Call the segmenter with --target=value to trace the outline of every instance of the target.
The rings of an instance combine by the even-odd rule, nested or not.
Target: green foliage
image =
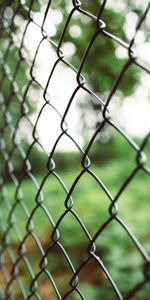
[[[116,78],[121,70],[122,66],[126,63],[126,59],[119,59],[115,51],[119,45],[111,39],[100,33],[99,34],[94,42],[86,60],[83,69],[83,75],[86,77],[87,81],[93,90],[102,94],[109,91],[114,83]],[[84,53],[94,34],[96,30],[96,25],[94,21],[90,20],[90,18],[85,16],[80,13],[75,13],[72,17],[67,29],[65,35],[63,39],[62,49],[66,42],[72,43],[75,47],[75,54],[69,57],[69,61],[77,68],[78,68]],[[125,41],[127,40],[125,33],[124,25],[125,21],[125,15],[115,11],[115,10],[106,7],[105,12],[102,16],[102,20],[106,23],[106,31],[118,37]],[[119,85],[118,90],[122,92],[124,96],[130,95],[134,91],[135,85],[138,81],[139,77],[138,70],[134,68],[130,68],[127,73],[121,85]],[[65,0],[60,2],[59,6],[54,6],[55,9],[60,10],[63,15],[62,21],[57,28],[57,35],[54,37],[57,43],[62,33],[62,28],[64,25],[68,14],[67,11],[68,6]],[[99,0],[95,1],[87,1],[83,4],[84,10],[91,12],[95,15],[97,15],[100,7]],[[80,34],[74,33],[73,29],[75,30],[76,25],[76,29],[80,30]]]
[[[8,7],[12,9],[14,13],[15,12],[16,12],[25,18],[27,17],[28,9],[31,5],[31,1],[30,0],[19,0],[21,1],[15,0],[16,1],[12,0],[5,0],[4,3],[1,4],[0,9],[2,5],[2,9],[4,9]],[[40,7],[39,1],[32,1],[33,2],[32,5],[32,10],[34,11],[38,11]]]
[[[129,58],[128,49],[125,49],[118,44],[112,39],[101,32],[99,32],[90,49],[82,67],[81,73],[85,77],[87,86],[105,102],[116,81],[116,80]],[[97,30],[95,22],[77,10],[73,14],[69,22],[62,40],[61,47],[64,53],[64,59],[73,65],[77,70],[79,69],[88,46]],[[137,17],[141,15],[142,8],[143,7],[135,3],[130,3],[126,0],[124,3],[125,7],[123,13],[117,9],[115,1],[113,6],[106,5],[101,18],[106,24],[105,32],[109,33],[129,44],[130,42],[128,39],[126,32],[126,18],[129,11],[134,11],[134,13]],[[140,71],[133,63],[126,71],[121,81],[117,87],[116,95],[123,101],[125,97],[133,94],[140,80]],[[86,123],[86,113],[88,116],[93,115],[95,119],[93,122],[94,127],[99,121],[99,117],[98,113],[100,112],[101,108],[98,102],[93,100],[88,94],[78,104],[83,119]],[[68,16],[68,1],[62,0],[52,4],[52,10],[60,12],[63,18],[59,25],[57,25],[57,30],[56,35],[52,39],[58,44],[62,36]],[[103,2],[98,0],[94,1],[81,1],[81,8],[90,13],[97,16],[100,8]],[[87,124],[82,130],[83,138],[87,135]],[[118,50],[125,54],[122,57],[118,55]],[[69,52],[69,48],[73,49],[73,54]]]
[[[96,241],[97,253],[102,259],[107,268],[122,292],[126,291],[143,279],[142,271],[143,261],[132,242],[121,226],[114,220]],[[135,164],[135,153],[122,137],[116,133],[106,144],[96,140],[89,152],[89,157],[92,163],[91,168],[108,188],[114,197]],[[149,240],[147,229],[150,225],[149,218],[149,178],[141,171],[128,186],[119,199],[119,215],[131,229],[146,249],[149,250]],[[106,38],[100,33],[90,52],[83,69],[83,73],[92,89],[96,92],[104,93],[110,91],[116,77],[126,60],[120,61],[116,55],[116,44],[110,39]],[[85,173],[80,180],[72,194],[74,201],[73,209],[81,218],[92,236],[109,216],[108,210],[110,202],[102,189],[89,174]],[[87,239],[81,227],[70,211],[59,226],[60,236],[60,241],[67,251],[75,265],[82,262],[86,255]],[[67,59],[78,69],[82,57],[87,46],[90,41],[95,30],[95,23],[78,14],[72,20],[66,33],[62,47],[69,41],[75,46],[75,54]],[[81,276],[80,288],[89,300],[106,299],[116,300],[103,273],[93,265],[87,266],[87,272]],[[50,174],[43,186],[44,204],[56,223],[65,209],[64,202],[66,194],[54,174]],[[69,190],[74,180],[81,170],[81,155],[74,153],[54,153],[54,159],[56,166],[56,171]],[[34,230],[47,248],[52,232],[52,227],[43,210],[40,206],[33,215]],[[123,27],[125,19],[124,14],[120,14],[111,9],[106,9],[103,19],[107,25],[106,29],[122,39],[126,39]],[[38,185],[42,184],[43,176],[47,171],[47,157],[34,146],[29,155],[29,159],[33,174],[36,175]],[[31,213],[35,206],[39,187],[35,185],[28,174],[20,183],[23,203]],[[13,125],[16,121],[20,110],[18,99],[15,94],[11,97],[8,92],[13,87],[6,76],[1,91],[7,101],[11,100],[9,110],[13,117]],[[136,68],[130,68],[119,88],[124,97],[132,93],[139,79]],[[64,274],[69,278],[63,259],[59,257],[59,263],[55,264],[57,252],[52,255],[51,265],[52,273],[62,285]],[[14,224],[20,230],[22,237],[26,232],[27,218],[19,202],[14,208],[15,220]],[[16,187],[8,175],[7,164],[1,165],[1,169],[5,169],[8,192],[5,199],[12,204],[16,201]],[[17,178],[21,180],[24,170],[24,165],[18,149],[16,149],[11,161],[14,167]],[[67,1],[61,1],[61,7],[59,1],[54,1],[55,9],[60,9],[64,17],[58,28],[57,34],[54,38],[58,43],[67,15]],[[21,94],[27,78],[25,74],[26,68],[22,63],[16,81]],[[17,49],[12,47],[7,63],[11,71],[16,65]],[[100,2],[96,1],[83,1],[84,9],[91,11],[95,14]],[[8,209],[3,200],[0,205],[5,228],[8,216]],[[29,255],[31,260],[38,264],[40,259],[36,249],[31,247]],[[135,299],[147,300],[150,290],[148,285]],[[9,234],[15,249],[17,240],[13,225]],[[81,33],[77,38],[71,33],[71,29],[74,25],[79,26]],[[2,30],[0,33],[3,43],[0,50],[7,50],[3,47],[8,37]],[[6,1],[14,11],[16,8],[16,1]],[[78,300],[79,296],[75,292],[70,300]],[[29,283],[27,278],[21,278],[28,289]],[[6,127],[3,135],[7,137],[9,129]],[[25,12],[20,9],[21,16],[25,19]],[[64,271],[59,275],[60,264]],[[38,2],[33,10],[38,10]],[[27,141],[23,148],[28,149]],[[89,278],[90,283],[87,283],[87,274]],[[28,0],[25,5],[30,5]],[[6,137],[6,142],[10,142]],[[99,274],[96,278],[94,274]]]
[[[105,164],[111,160],[119,161],[123,159],[126,160],[127,158],[129,163],[135,163],[135,152],[131,146],[118,134],[113,134],[110,138],[106,143],[103,143],[98,139],[92,146],[88,154],[88,156],[91,162],[98,165],[102,165]],[[53,157],[56,165],[56,169],[60,171],[64,170],[73,169],[78,170],[81,166],[82,159],[82,155],[78,152],[56,152]],[[31,167],[34,174],[40,174],[38,175],[44,174],[48,171],[47,167],[48,159],[44,152],[39,151],[37,147],[33,147],[28,158],[30,162]],[[12,157],[12,162],[14,166],[16,176],[19,178],[21,177],[24,169],[22,159],[17,148]],[[26,153],[28,148],[27,140],[22,140],[22,146]],[[140,138],[135,141],[140,145]],[[149,153],[148,148],[147,153],[149,159]],[[6,172],[6,178],[9,179],[7,176],[7,169]],[[86,150],[86,144],[84,148]],[[7,130],[5,134],[7,135]],[[40,164],[37,162],[42,162]]]
[[[0,50],[0,70],[1,74],[0,85],[0,101],[2,105],[3,109],[2,110],[3,114],[1,120],[1,133],[6,144],[8,152],[12,148],[11,141],[16,125],[19,127],[18,121],[24,113],[28,113],[30,115],[35,112],[35,108],[32,104],[32,102],[27,93],[23,99],[23,96],[29,80],[29,75],[27,72],[28,68],[24,54],[25,50],[23,46],[20,49],[21,43],[21,37],[17,40],[20,23],[19,21],[15,22],[18,16],[23,20],[23,27],[27,23],[28,7],[31,1],[13,1],[9,0],[4,2],[0,7],[4,13],[0,30],[0,37],[1,41]],[[20,155],[19,151],[15,151],[13,159],[13,164],[16,169],[16,173],[19,172],[22,167],[22,164],[20,160]],[[39,4],[37,1],[33,6],[33,11],[39,10]],[[35,84],[33,84],[31,88],[35,89]],[[20,128],[17,133],[22,134]],[[15,33],[17,33],[15,38],[14,39]],[[36,85],[36,89],[38,88]]]
[[[142,271],[144,262],[133,243],[120,225],[114,220],[101,235],[96,241],[97,253],[103,260],[110,273],[122,292],[129,290],[131,288],[143,278]],[[149,248],[149,239],[147,229],[150,225],[149,220],[149,196],[148,192],[149,188],[149,178],[141,171],[130,184],[120,198],[119,203],[119,215],[137,237],[147,251]],[[109,217],[108,210],[110,203],[102,190],[88,174],[85,174],[79,182],[73,193],[74,205],[73,210],[77,212],[92,236],[105,220]],[[64,246],[71,258],[74,264],[81,262],[86,256],[87,239],[78,223],[71,213],[68,213],[59,227],[60,235],[60,241]],[[107,186],[114,196],[131,170],[130,162],[123,159],[113,160],[100,166],[93,165],[91,168]],[[86,296],[87,294],[87,285],[88,285],[90,300],[95,300],[104,297],[104,299],[116,299],[112,292],[107,280],[100,274],[100,270],[92,264],[91,266],[87,266],[85,273],[81,274],[80,288]],[[50,175],[43,188],[44,199],[43,203],[50,213],[54,221],[56,222],[65,209],[64,205],[65,193],[54,176]],[[52,228],[44,212],[40,207],[33,216],[34,228],[36,233],[46,246],[49,241],[52,232]],[[35,205],[35,199],[37,191],[30,178],[26,177],[20,187],[23,193],[23,200],[30,213]],[[16,222],[15,225],[18,226],[22,234],[25,234],[25,225],[27,221],[22,209],[18,204],[15,209]],[[69,189],[75,176],[74,168],[67,171],[57,171]],[[62,279],[59,274],[59,267],[60,265],[64,268],[64,272],[68,272],[65,268],[65,264],[60,256],[60,264],[52,263],[50,267],[53,275],[60,280]],[[14,200],[15,187],[14,184],[8,184],[8,199],[12,204]],[[149,290],[148,286],[140,294],[137,299],[143,299],[148,300]],[[7,218],[7,210],[4,205],[0,205],[3,213],[3,221],[5,222]],[[11,236],[15,245],[16,242],[16,234],[11,229]],[[54,262],[57,257],[57,250],[52,255]],[[38,175],[37,180],[38,184],[42,182],[42,177]],[[89,284],[86,280],[89,272]],[[75,300],[78,295],[74,295],[72,299]],[[35,250],[33,250],[35,261]],[[96,278],[94,274],[99,274]]]

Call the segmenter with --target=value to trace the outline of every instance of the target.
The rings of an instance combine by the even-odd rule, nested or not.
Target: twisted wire
[[[6,34],[8,43],[6,48],[0,50],[0,99],[2,118],[0,130],[1,136],[1,143],[0,154],[3,165],[0,175],[1,197],[0,201],[1,211],[1,218],[0,222],[1,234],[0,261],[1,271],[4,281],[4,285],[0,292],[1,300],[13,300],[17,299],[14,289],[15,283],[21,299],[42,299],[39,290],[39,279],[44,275],[52,288],[56,298],[61,300],[68,299],[75,293],[79,299],[87,300],[80,288],[80,274],[90,262],[94,262],[107,279],[116,298],[120,300],[135,299],[137,294],[150,281],[150,256],[128,226],[119,215],[119,202],[122,195],[140,171],[149,176],[150,170],[145,157],[145,149],[149,142],[150,131],[143,140],[140,146],[119,127],[111,118],[110,104],[120,84],[129,68],[134,65],[140,70],[149,74],[150,69],[136,57],[134,49],[135,38],[148,14],[150,7],[150,2],[139,18],[133,38],[127,43],[107,30],[107,24],[102,20],[107,4],[107,0],[99,4],[99,10],[96,16],[84,9],[82,2],[73,0],[72,5],[67,17],[58,43],[53,40],[45,30],[45,23],[53,2],[48,0],[40,24],[34,18],[34,6],[39,1],[30,0],[28,5],[21,1],[17,1],[10,22],[5,16],[5,11],[7,7],[7,1],[0,5],[2,31]],[[144,266],[143,273],[143,280],[126,293],[122,292],[110,273],[97,249],[96,242],[100,236],[112,222],[118,224],[128,236],[142,258]],[[92,163],[89,158],[92,147],[97,137],[107,125],[121,136],[134,152],[135,156],[135,164],[114,197],[101,178],[92,170]],[[102,38],[109,39],[126,50],[128,54],[128,58],[117,77],[105,101],[89,87],[83,74],[83,69],[87,62],[88,56],[96,41]],[[81,218],[75,210],[74,205],[76,200],[73,195],[76,188],[86,173],[97,183],[99,188],[106,196],[109,201],[108,215],[104,223],[91,234]],[[85,92],[92,99],[99,103],[102,118],[86,146],[84,151],[70,130],[67,117],[72,105],[80,91]],[[95,25],[95,30],[89,42],[86,46],[78,68],[71,64],[65,57],[62,48],[70,24],[76,13],[89,18]],[[76,76],[76,85],[63,113],[57,107],[57,103],[54,104],[48,91],[52,79],[57,71],[60,64],[71,70]],[[87,241],[86,254],[83,261],[76,266],[62,240],[63,234],[60,229],[62,224],[68,215],[77,222]],[[80,156],[80,169],[70,188],[59,173],[55,154],[64,137],[71,141]],[[56,138],[52,149],[49,154],[40,141],[37,128],[41,117],[47,108],[56,113],[59,118],[60,133]],[[55,179],[62,191],[64,205],[64,210],[55,222],[53,216],[46,206],[45,201],[44,188],[47,182],[51,182],[51,178]],[[49,266],[49,256],[57,248],[63,257],[71,275],[69,279],[67,291],[62,294]],[[57,57],[49,73],[45,86],[40,83],[36,76],[35,68],[39,52],[45,40],[53,49]],[[30,161],[30,155],[37,146],[43,151],[47,161],[45,174],[39,184]],[[51,238],[45,247],[38,236],[34,222],[34,218],[40,210],[48,221]],[[31,25],[35,25],[40,34],[40,40],[37,45],[32,61],[26,58],[25,38]],[[42,94],[42,105],[38,110],[36,120],[32,121],[28,99],[29,91],[35,84]],[[22,118],[30,125],[30,132],[32,136],[32,140],[26,149],[16,140]],[[30,237],[34,241],[40,257],[37,271],[33,270],[34,262],[29,257],[26,245]],[[33,207],[29,208],[26,202],[26,196],[22,187],[26,179],[30,180],[35,191],[35,197],[32,201]],[[24,14],[25,24],[21,41],[17,39],[17,35],[14,29],[15,19],[19,13]],[[17,76],[24,67],[29,73],[23,93],[17,81]],[[25,231],[24,236],[17,225],[18,221],[16,210],[20,208],[25,217],[24,227]],[[20,267],[22,262],[25,269],[25,276],[30,276],[30,283],[27,290],[22,279]],[[19,159],[22,163],[21,175],[17,176],[15,168],[15,151],[19,155]],[[14,189],[13,202],[7,192],[7,184],[6,177],[12,184]],[[17,54],[17,60],[12,68],[8,64],[14,48]],[[15,251],[11,240],[11,231],[13,231],[17,240],[17,251]],[[14,98],[17,114],[14,117],[11,107]],[[3,220],[3,206],[7,211],[7,221]],[[7,270],[8,258],[11,263],[11,271]],[[7,96],[4,94],[6,82],[8,86]],[[10,140],[8,141],[7,134]]]

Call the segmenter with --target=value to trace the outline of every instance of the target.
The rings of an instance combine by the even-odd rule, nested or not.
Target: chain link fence
[[[101,1],[96,15],[84,8],[84,3],[77,0],[70,1],[64,26],[61,31],[58,44],[48,34],[45,30],[45,23],[53,1],[47,1],[42,14],[42,19],[38,23],[34,18],[34,11],[38,12],[42,4],[32,0],[25,3],[21,1],[0,1],[1,20],[0,34],[2,42],[0,49],[0,111],[1,119],[0,129],[1,137],[0,160],[1,166],[0,183],[1,187],[0,212],[0,236],[1,240],[0,255],[0,299],[12,300],[17,299],[97,299],[94,296],[85,295],[80,286],[83,271],[87,282],[91,282],[96,275],[99,281],[98,285],[99,293],[98,299],[104,298],[101,294],[101,285],[104,284],[103,288],[105,292],[109,291],[105,299],[149,299],[150,261],[149,254],[132,232],[126,223],[121,219],[118,207],[121,196],[140,171],[147,178],[150,174],[150,170],[146,159],[145,150],[148,145],[150,133],[144,138],[140,146],[121,129],[116,122],[112,121],[110,108],[113,98],[128,70],[133,65],[141,71],[149,74],[150,70],[146,65],[141,63],[133,50],[136,37],[148,15],[150,6],[149,2],[140,16],[133,37],[129,43],[125,42],[111,32],[107,31],[107,24],[103,20],[103,15],[107,6],[107,0]],[[98,174],[92,170],[92,162],[89,157],[95,140],[103,131],[106,126],[119,135],[129,147],[134,154],[135,159],[133,166],[114,196]],[[97,240],[103,236],[107,235],[107,229],[114,222],[119,226],[137,252],[141,259],[140,271],[141,279],[131,288],[126,288],[124,292],[117,283],[109,270],[109,266],[105,264],[102,253],[97,245]],[[89,53],[96,42],[100,43],[102,38],[109,39],[126,51],[128,58],[116,77],[109,93],[102,102],[100,95],[92,90],[83,75],[83,70],[87,62]],[[81,90],[99,105],[99,111],[102,115],[101,120],[96,127],[91,137],[87,136],[88,141],[84,150],[73,135],[69,133],[69,125],[66,120],[76,96]],[[92,228],[92,234],[90,233],[86,224],[86,203],[84,203],[85,213],[82,218],[76,209],[76,200],[74,194],[79,185],[82,185],[82,178],[87,174],[94,181],[99,191],[105,195],[108,201],[106,217],[97,228]],[[95,26],[94,32],[85,48],[78,69],[67,60],[63,53],[62,46],[71,21],[75,18],[76,13],[89,19]],[[53,105],[48,90],[49,85],[55,76],[57,69],[60,64],[65,66],[75,74],[76,84],[71,96],[67,103],[63,115],[58,109],[57,102]],[[79,155],[80,166],[68,190],[66,180],[63,176],[63,169],[59,172],[57,166],[57,159],[56,155],[58,146],[64,137],[73,144]],[[52,132],[59,125],[60,132],[57,137],[49,154],[38,137],[37,128],[42,115],[47,108],[57,114],[59,119],[58,124],[52,124]],[[45,41],[52,47],[56,57],[47,79],[46,85],[42,85],[35,72],[36,61],[42,45]],[[84,249],[80,250],[80,237],[75,265],[73,255],[69,250],[69,246],[65,246],[66,241],[75,238],[70,224],[70,234],[65,236],[61,227],[69,216],[77,225],[78,230],[85,240]],[[28,30],[32,23],[39,32],[40,38],[32,59],[28,58],[25,42],[26,38],[29,34]],[[43,161],[36,160],[37,170],[46,160],[45,171],[41,181],[35,171],[30,158],[32,152],[37,147],[43,154]],[[51,177],[55,180],[62,196],[61,204],[57,200],[57,194],[52,210],[47,207],[46,197],[50,203],[52,190]],[[31,116],[34,111],[36,104],[31,105],[29,91],[32,87],[37,90],[37,95],[42,94],[42,105],[36,108],[37,117],[35,121]],[[58,273],[62,273],[61,283],[51,271],[54,262],[58,267]],[[16,28],[20,26],[19,15],[25,20],[19,36]],[[25,125],[27,129],[28,143],[21,139]],[[56,219],[53,215],[53,211],[59,210],[60,205],[62,205],[61,213]],[[139,297],[139,294],[147,286],[147,295]],[[49,191],[45,197],[44,188],[48,181]],[[101,198],[97,208],[101,219]],[[119,241],[116,240],[117,249],[121,251]],[[55,87],[60,89],[60,82],[57,80]],[[25,187],[26,180],[30,181],[30,187]],[[120,264],[124,261],[127,257],[122,257]],[[91,25],[87,21],[86,30]],[[17,171],[18,161],[21,166]],[[45,221],[47,227],[42,228]],[[69,84],[69,78],[65,84]],[[32,96],[36,98],[36,92]],[[118,263],[116,258],[114,265]],[[112,172],[112,177],[116,175]],[[131,210],[131,215],[135,212]],[[32,40],[36,39],[33,35]],[[126,254],[128,256],[129,248]]]

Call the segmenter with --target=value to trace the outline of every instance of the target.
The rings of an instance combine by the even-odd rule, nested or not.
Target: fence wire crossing
[[[107,31],[107,25],[103,20],[103,15],[107,5],[107,0],[101,1],[97,15],[93,15],[91,11],[86,11],[83,6],[82,1],[72,0],[64,26],[58,44],[51,38],[45,30],[45,23],[53,1],[47,1],[41,24],[34,20],[34,6],[40,5],[37,0],[25,1],[17,1],[1,1],[0,6],[1,21],[0,26],[1,39],[6,42],[0,47],[0,104],[1,122],[0,126],[1,140],[0,154],[1,158],[0,185],[1,185],[0,214],[1,245],[0,250],[0,299],[4,300],[25,299],[87,299],[80,288],[80,274],[89,262],[94,262],[97,266],[99,272],[103,272],[105,279],[109,282],[112,292],[112,299],[139,299],[135,296],[150,282],[150,256],[119,215],[118,203],[122,194],[139,171],[149,176],[150,172],[144,152],[150,137],[150,133],[144,138],[142,143],[139,147],[111,118],[110,104],[129,67],[133,64],[142,71],[149,74],[150,70],[136,57],[133,49],[136,36],[148,14],[150,7],[148,2],[146,9],[140,17],[133,37],[129,44]],[[109,272],[97,250],[96,241],[112,222],[117,222],[137,249],[143,261],[143,267],[140,272],[143,273],[143,280],[131,289],[123,293]],[[114,198],[105,184],[92,170],[92,164],[88,155],[96,138],[106,125],[119,134],[133,150],[135,154],[135,165],[115,196]],[[87,84],[82,73],[83,68],[87,61],[88,55],[96,40],[100,40],[102,36],[111,40],[127,50],[128,58],[114,82],[112,89],[104,102]],[[108,217],[102,225],[94,230],[94,235],[90,234],[82,219],[74,209],[74,200],[73,193],[85,173],[92,177],[109,199]],[[66,118],[76,94],[81,90],[100,104],[100,109],[103,118],[96,128],[84,151],[73,136],[69,134]],[[70,23],[76,12],[85,16],[95,23],[95,31],[85,50],[78,69],[69,62],[65,57],[62,50],[62,45]],[[58,64],[62,64],[73,71],[76,76],[76,86],[67,104],[63,116],[56,107],[51,104],[51,97],[48,91],[48,87],[55,74]],[[80,170],[72,184],[68,191],[65,182],[57,171],[57,164],[55,160],[55,153],[64,136],[71,141],[81,156]],[[87,243],[84,260],[75,267],[70,254],[61,241],[61,234],[60,227],[69,214],[73,217],[86,237]],[[41,116],[47,107],[58,115],[60,119],[60,133],[57,137],[50,154],[45,150],[38,137],[37,128]],[[64,202],[64,210],[58,219],[54,221],[53,216],[44,203],[43,189],[45,184],[50,177],[54,177],[58,185],[65,191]],[[49,74],[46,85],[42,86],[35,74],[35,68],[36,60],[42,44],[46,40],[52,46],[57,57]],[[62,255],[65,261],[66,267],[70,269],[70,277],[68,281],[68,287],[63,295],[51,271],[50,253],[55,251]],[[30,154],[37,145],[47,158],[47,169],[40,185],[30,162]],[[35,26],[41,35],[41,39],[35,51],[32,62],[24,55],[26,51],[24,42],[31,24]],[[46,218],[52,231],[51,235],[45,247],[37,233],[34,220],[40,209],[42,213],[42,218]],[[31,118],[28,97],[28,92],[31,87],[36,85],[42,94],[42,103],[35,121]],[[17,138],[22,120],[25,120],[29,127],[32,137],[27,147]],[[38,272],[34,265],[34,260],[29,258],[26,247],[27,241],[31,238],[35,244],[38,254]],[[36,192],[34,198],[30,199],[32,203],[32,210],[27,205],[25,199],[30,194],[30,190],[23,192],[22,187],[26,177],[30,180]],[[45,298],[40,294],[39,283],[42,276],[49,284],[54,293]],[[21,39],[17,39],[16,26],[19,14],[24,17],[24,27]],[[29,74],[27,78],[23,89],[19,88],[18,79],[20,70]],[[18,175],[15,169],[15,160],[16,154],[22,165],[21,174]],[[30,284],[27,289],[22,278],[21,269],[22,264],[25,270],[23,276],[30,278]],[[21,221],[22,212],[25,218],[23,233],[17,224]],[[12,235],[16,235],[17,247],[12,243]],[[8,185],[13,185],[13,201]],[[16,212],[19,208],[20,214],[20,220],[16,219]],[[9,8],[13,8],[10,15]],[[59,88],[59,82],[55,84]],[[52,128],[55,130],[55,123]],[[56,260],[59,262],[59,255]],[[37,161],[37,165],[41,163]]]

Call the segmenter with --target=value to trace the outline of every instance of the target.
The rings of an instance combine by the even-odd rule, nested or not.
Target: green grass
[[[103,260],[110,273],[122,292],[129,290],[137,283],[143,279],[142,271],[144,261],[131,240],[123,228],[114,220],[102,233],[96,240],[97,253]],[[149,232],[150,221],[149,214],[149,187],[150,179],[144,172],[140,171],[133,179],[119,198],[119,217],[127,224],[146,250],[149,251],[150,247]],[[72,194],[74,203],[73,210],[79,215],[92,237],[96,233],[97,229],[108,219],[109,215],[108,210],[110,201],[100,186],[91,175],[86,171],[76,186]],[[81,227],[70,211],[65,217],[59,225],[60,241],[63,245],[68,253],[76,268],[86,256],[86,249],[88,244],[88,240]],[[107,187],[114,198],[126,178],[130,173],[135,163],[131,161],[116,160],[97,166],[93,165],[91,169],[103,182]],[[81,284],[80,288],[89,300],[97,300],[101,297],[106,300],[113,299],[111,287],[94,261],[85,271],[81,272]],[[43,204],[47,209],[56,223],[61,215],[65,210],[64,201],[66,194],[57,178],[52,174],[47,179],[42,189],[43,199]],[[15,184],[9,183],[7,187],[7,198],[11,205],[21,192],[23,201],[30,214],[35,206],[35,198],[37,193],[37,189],[30,178],[27,178],[22,181],[18,195],[15,196]],[[64,272],[69,279],[69,270],[62,254],[59,249],[54,249],[48,258],[51,263],[50,269],[56,280],[60,289],[65,290],[65,285]],[[52,228],[48,218],[40,206],[33,215],[34,230],[45,247],[50,243]],[[19,203],[14,210],[14,214],[16,218],[15,226],[20,229],[21,235],[25,235],[27,219]],[[79,167],[73,170],[71,168],[67,171],[61,172],[58,170],[59,175],[62,179],[68,189],[70,189],[74,180],[81,170]],[[36,245],[32,237],[27,240],[27,248],[30,248],[28,256],[31,261],[37,256],[36,260],[38,266],[39,257]],[[143,299],[148,300],[150,289],[148,284],[144,290],[133,299]],[[1,205],[4,223],[7,222],[8,215],[8,211],[5,206],[4,201]],[[14,247],[17,242],[16,235],[12,228],[10,231],[10,237]],[[42,184],[43,177],[38,175],[36,178],[38,185]],[[75,292],[71,299],[78,300],[79,298]],[[61,266],[64,270],[63,275],[59,271]],[[94,280],[86,278],[86,273]],[[35,267],[35,272],[39,269]],[[52,295],[52,300],[55,299]],[[59,261],[57,262],[59,256]]]

